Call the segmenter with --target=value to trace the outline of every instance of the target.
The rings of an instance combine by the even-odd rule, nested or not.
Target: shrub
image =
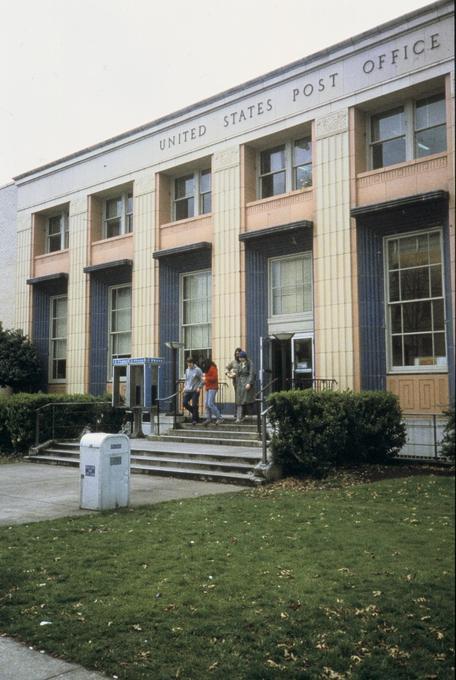
[[[275,393],[269,399],[271,407],[270,420],[274,430],[272,449],[274,461],[281,465],[286,474],[311,474],[318,477],[324,476],[333,468],[339,465],[386,462],[396,455],[405,442],[405,427],[401,420],[401,414],[397,399],[393,394],[382,392],[317,392],[307,390]]]
[[[12,444],[8,429],[6,423],[6,406],[8,402],[8,398],[0,395],[0,453],[4,453],[12,451]]]
[[[10,386],[14,391],[24,390],[25,391],[35,391],[39,389],[42,373],[37,351],[28,338],[19,330],[4,330],[0,322],[0,387]]]
[[[448,416],[448,419],[444,431],[444,433],[441,445],[441,454],[449,459],[454,461],[456,456],[455,445],[456,444],[455,437],[455,408],[454,406],[444,413]]]
[[[19,393],[5,399],[1,407],[4,418],[3,428],[6,432],[10,442],[9,449],[13,449],[18,452],[26,452],[35,442],[36,414],[37,409],[48,404],[59,404],[59,408],[50,408],[41,410],[40,431],[40,442],[53,438],[73,438],[78,437],[84,426],[89,425],[93,431],[102,431],[115,432],[119,430],[124,414],[123,410],[111,408],[108,397],[94,397],[90,395],[37,394]],[[96,403],[101,401],[105,404]]]

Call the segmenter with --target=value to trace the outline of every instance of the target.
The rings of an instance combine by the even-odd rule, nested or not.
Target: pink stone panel
[[[213,235],[212,214],[197,217],[161,225],[160,230],[160,249],[164,250],[203,241],[212,242]]]
[[[286,224],[302,220],[312,220],[314,212],[314,197],[312,189],[297,191],[281,196],[264,199],[247,204],[246,209],[246,231],[252,231],[277,225]]]
[[[103,263],[125,259],[133,259],[133,234],[127,234],[103,240],[93,243],[91,247],[91,265],[103,264]]]
[[[34,276],[37,277],[49,275],[63,272],[68,273],[69,271],[69,254],[68,250],[64,250],[38,256],[34,258]]]

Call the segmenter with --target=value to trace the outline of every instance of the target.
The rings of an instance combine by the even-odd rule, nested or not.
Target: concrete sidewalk
[[[0,525],[13,525],[70,516],[83,516],[94,512],[79,509],[80,489],[80,474],[78,468],[22,463],[0,464]],[[0,636],[0,680],[46,680],[64,678],[68,680],[95,680],[107,677],[100,674],[52,657],[9,638]],[[246,488],[233,485],[146,475],[131,475],[130,506],[154,504],[169,500],[188,498],[206,495],[240,491]]]
[[[60,517],[85,515],[94,511],[79,509],[80,495],[80,474],[78,468],[41,464],[15,463],[0,465],[0,525],[26,523]],[[135,506],[159,503],[164,501],[245,490],[246,488],[234,485],[158,476],[133,474],[131,478],[130,497],[130,506]]]

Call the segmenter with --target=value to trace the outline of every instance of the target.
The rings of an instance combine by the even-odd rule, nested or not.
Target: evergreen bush
[[[284,473],[293,475],[308,474],[318,477],[323,477],[336,466],[366,463],[384,463],[395,457],[405,443],[406,435],[405,426],[401,419],[401,413],[396,396],[385,392],[335,392],[329,391],[317,392],[309,390],[299,391],[277,392],[268,399],[271,407],[269,417],[273,428],[272,451],[274,461],[283,467]]]
[[[110,405],[110,398],[108,394],[103,397],[78,394],[67,395],[63,394],[25,393],[19,393],[0,400],[0,446],[5,447],[4,451],[26,452],[35,443],[36,413],[37,409],[48,404],[62,404],[54,410],[54,417],[51,408],[43,409],[40,424],[41,442],[51,439],[53,435],[57,438],[76,438],[87,424],[93,431],[118,432],[124,416],[124,411],[120,409],[113,409]]]

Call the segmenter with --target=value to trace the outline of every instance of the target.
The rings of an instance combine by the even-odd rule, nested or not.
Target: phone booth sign
[[[113,379],[112,406],[125,406],[129,408],[136,408],[151,409],[158,397],[159,373],[159,368],[163,363],[163,359],[159,357],[145,357],[141,358],[123,358],[113,359]],[[121,392],[121,388],[125,383],[125,398]],[[121,380],[126,374],[126,383]]]

